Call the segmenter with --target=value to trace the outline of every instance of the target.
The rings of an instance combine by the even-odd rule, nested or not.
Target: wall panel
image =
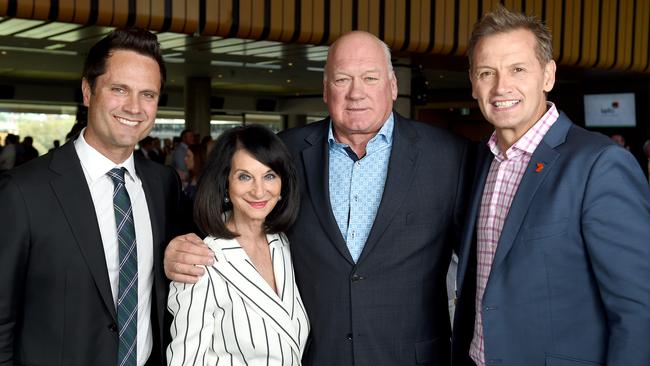
[[[552,31],[554,55],[559,64],[580,67],[650,72],[650,1],[644,0],[309,0],[25,0],[0,0],[0,16],[106,26],[124,27],[131,24],[157,31],[165,31],[212,36],[313,44],[328,44],[350,30],[359,29],[368,31],[380,37],[395,51],[464,56],[473,25],[486,12],[502,5],[542,18]],[[199,12],[204,1],[204,14]]]

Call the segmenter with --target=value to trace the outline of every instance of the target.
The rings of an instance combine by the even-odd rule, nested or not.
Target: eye
[[[336,79],[335,77],[334,84],[336,86],[343,86],[349,83],[350,79],[351,78],[345,77],[337,77]]]
[[[249,181],[251,178],[251,176],[247,174],[243,173],[240,173],[237,177],[238,180],[241,181]]]
[[[273,180],[278,177],[277,176],[275,173],[272,172],[268,173],[264,176],[265,181],[266,180]]]
[[[526,70],[525,69],[521,67],[514,67],[513,71],[516,73],[522,72]]]
[[[489,70],[483,70],[485,71],[480,71],[478,74],[478,78],[480,79],[484,79],[489,77],[493,75],[494,73],[493,71]]]
[[[111,91],[117,94],[125,94],[127,93],[126,89],[122,87],[115,86],[111,88]]]
[[[156,93],[150,92],[144,92],[142,95],[147,99],[156,99],[157,96]]]
[[[364,82],[368,84],[373,84],[378,82],[379,80],[379,78],[374,76],[367,76],[365,77],[364,78]]]

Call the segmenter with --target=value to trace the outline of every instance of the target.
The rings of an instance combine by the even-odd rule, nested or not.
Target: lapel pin
[[[543,170],[544,166],[544,164],[540,162],[539,161],[536,165],[535,172],[539,173],[540,172]]]

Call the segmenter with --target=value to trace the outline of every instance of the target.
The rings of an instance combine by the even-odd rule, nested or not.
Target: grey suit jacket
[[[298,220],[287,234],[291,242],[297,280],[312,326],[312,334],[303,359],[304,364],[323,366],[446,365],[450,356],[450,328],[445,279],[453,246],[456,242],[463,209],[464,189],[466,182],[465,170],[468,144],[448,132],[406,119],[396,114],[393,143],[384,191],[375,221],[359,260],[354,264],[331,210],[328,187],[328,119],[297,129],[286,131],[280,134],[295,159],[301,186],[301,206]]]
[[[110,286],[103,248],[92,199],[72,142],[40,158],[0,176],[0,217],[2,240],[0,249],[0,365],[99,365],[114,366],[117,361],[117,344],[118,340],[116,312]],[[152,319],[154,345],[149,363],[158,364],[164,362],[163,342],[169,327],[164,323],[167,285],[162,266],[164,246],[177,231],[174,226],[180,223],[179,212],[181,195],[178,177],[171,169],[137,157],[135,161],[136,170],[143,183],[153,231],[154,279],[152,298]]]

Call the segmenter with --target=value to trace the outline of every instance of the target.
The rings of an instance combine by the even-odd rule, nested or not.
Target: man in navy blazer
[[[453,246],[457,242],[464,205],[468,143],[448,132],[409,120],[395,113],[392,108],[397,95],[397,81],[391,65],[389,47],[367,32],[351,32],[341,37],[330,47],[324,79],[324,98],[331,116],[319,122],[284,132],[280,135],[294,157],[300,182],[301,204],[298,220],[288,232],[297,281],[311,324],[311,334],[303,358],[303,366],[367,366],[448,365],[450,357],[450,329],[445,279]],[[182,279],[171,271],[188,268],[171,249],[175,247],[190,251],[199,245],[182,245],[177,241],[169,244],[166,254],[166,272],[175,279]],[[376,202],[376,212],[360,220],[354,210],[366,210]],[[353,174],[363,174],[364,165],[371,168],[368,178],[354,181]],[[357,242],[357,235],[361,235],[361,248],[352,246],[350,242]],[[360,233],[366,224],[367,237]]]
[[[164,246],[176,234],[181,200],[180,181],[172,169],[133,155],[134,146],[153,128],[160,91],[164,83],[165,69],[156,36],[143,29],[116,29],[91,48],[84,66],[82,88],[84,103],[88,108],[88,125],[75,139],[43,156],[0,175],[0,218],[2,238],[0,244],[0,365],[118,366],[119,343],[130,345],[131,356],[122,365],[160,365],[165,363],[164,348],[168,339],[168,315],[165,310],[168,285],[162,266]],[[126,170],[123,184],[128,192],[134,226],[137,263],[136,289],[137,295],[137,314],[131,312],[135,327],[135,343],[121,341],[120,314],[117,302],[120,275],[119,234],[113,200],[114,185],[107,173],[116,166]]]
[[[632,155],[602,135],[587,131],[575,125],[545,97],[554,85],[555,64],[552,58],[551,37],[544,25],[534,18],[500,8],[486,16],[475,26],[469,46],[470,74],[473,95],[486,119],[495,127],[494,135],[479,150],[477,176],[470,202],[470,215],[463,235],[458,272],[459,300],[455,316],[452,359],[454,365],[498,365],[503,366],[586,365],[633,366],[650,365],[650,225],[650,191]]]

